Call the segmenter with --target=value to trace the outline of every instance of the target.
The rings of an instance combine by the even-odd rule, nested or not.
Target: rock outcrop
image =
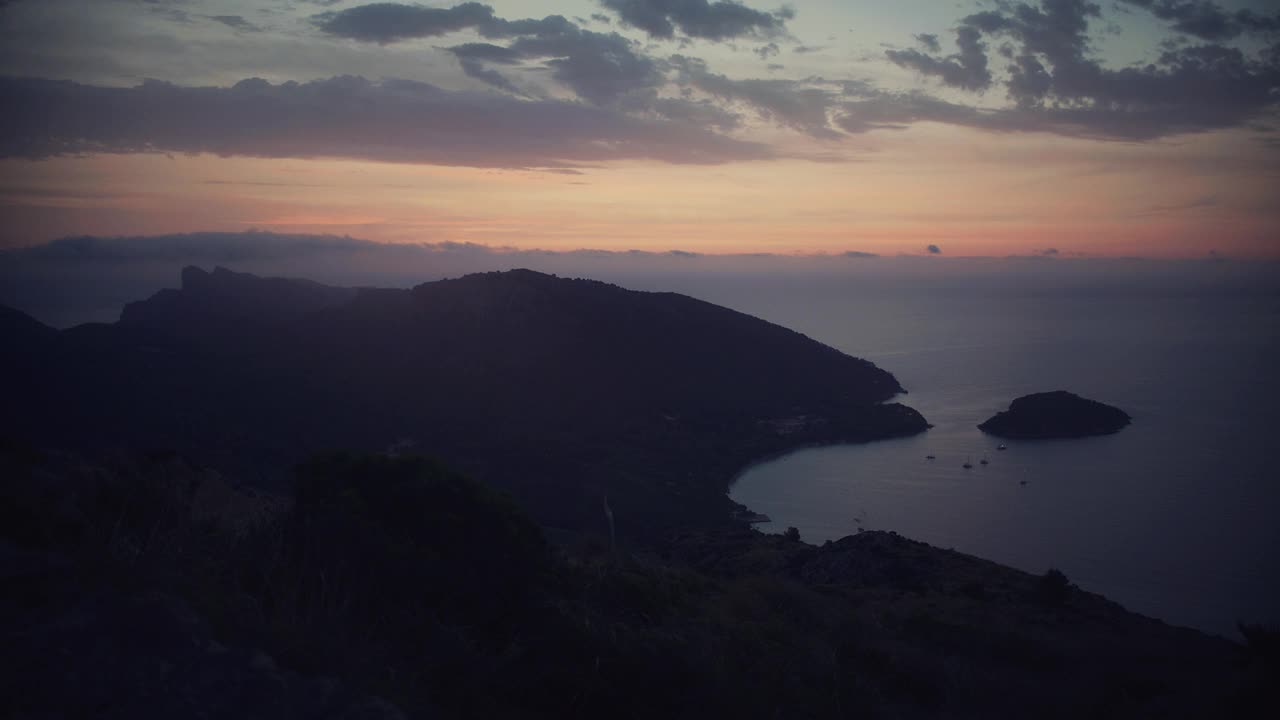
[[[1015,439],[1038,439],[1075,438],[1116,433],[1131,422],[1130,416],[1120,409],[1064,391],[1054,391],[1023,396],[1013,401],[1008,410],[1000,412],[977,427],[985,432],[1000,437]]]

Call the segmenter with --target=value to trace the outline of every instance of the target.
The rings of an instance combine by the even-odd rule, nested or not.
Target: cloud
[[[983,90],[992,84],[992,76],[989,70],[985,44],[981,41],[982,33],[973,27],[963,26],[956,30],[956,43],[960,52],[947,58],[937,58],[913,49],[885,51],[890,61],[900,66],[913,69],[923,74],[939,77],[944,84],[967,90]]]
[[[152,4],[145,10],[150,14],[173,23],[186,24],[194,22],[193,16],[188,12],[178,8],[157,4]],[[210,19],[208,16],[202,16]]]
[[[491,7],[475,2],[466,2],[450,8],[436,8],[385,2],[362,5],[337,11],[324,12],[313,17],[313,22],[324,32],[331,35],[362,41],[384,44],[410,39],[436,37],[466,29],[498,23]]]
[[[597,104],[607,104],[628,93],[660,85],[665,82],[653,59],[637,51],[634,42],[616,33],[599,33],[583,30],[555,16],[539,21],[520,21],[508,23],[511,33],[520,33],[508,48],[514,53],[524,58],[546,58],[546,64],[553,69],[553,77],[581,97]]]
[[[779,47],[776,43],[770,42],[753,50],[753,53],[760,57],[763,60],[767,60],[772,57],[779,55],[781,51]]]
[[[506,47],[489,43],[467,43],[460,45],[444,48],[458,59],[461,68],[465,74],[499,89],[519,95],[526,94],[515,86],[508,78],[492,68],[486,67],[484,63],[491,63],[511,66],[520,64],[524,58],[521,54]]]
[[[933,255],[938,255],[942,254],[942,251],[938,245],[934,244],[929,244],[926,248],[927,253]]]
[[[937,34],[920,33],[913,36],[926,50],[936,53],[941,51],[941,46]]]
[[[924,31],[883,57],[946,89],[910,91],[814,78],[788,79],[774,49],[802,53],[818,50],[784,35],[785,14],[753,9],[765,0],[738,3],[659,0],[605,3],[619,15],[653,12],[683,44],[698,38],[696,17],[722,19],[741,12],[774,20],[738,36],[759,39],[734,46],[761,55],[759,77],[729,73],[688,54],[664,57],[617,32],[594,32],[560,16],[508,20],[481,2],[425,4],[385,3],[309,8],[314,26],[326,35],[354,42],[318,42],[314,36],[285,40],[274,32],[223,38],[245,54],[231,62],[211,49],[175,65],[174,77],[193,71],[222,86],[241,76],[236,68],[250,65],[273,69],[273,77],[323,77],[356,65],[369,77],[417,77],[443,71],[442,86],[469,76],[473,92],[402,81],[323,80],[269,86],[254,93],[230,87],[183,87],[148,82],[137,88],[26,86],[13,76],[0,82],[7,114],[0,114],[0,153],[41,156],[79,152],[184,151],[299,157],[329,156],[526,167],[652,156],[675,161],[674,148],[696,147],[695,162],[720,162],[771,156],[774,150],[723,135],[728,131],[754,132],[755,118],[823,140],[939,122],[997,133],[1043,132],[1075,137],[1135,141],[1229,128],[1260,128],[1274,137],[1280,112],[1280,47],[1263,34],[1271,15],[1221,10],[1234,26],[1256,34],[1231,45],[1189,41],[1154,47],[1149,63],[1104,67],[1090,41],[1107,21],[1102,4],[1075,0],[1002,0],[960,19],[944,38]],[[165,47],[139,55],[146,39],[130,34],[130,52],[105,52],[69,38],[31,39],[20,63],[27,75],[98,77],[109,86],[123,77],[146,77],[159,59],[188,50],[179,39],[167,38]],[[1124,0],[1136,12],[1187,14],[1188,2]],[[226,114],[225,127],[182,110],[181,102]],[[468,122],[457,147],[448,147],[446,124]],[[405,42],[427,40],[402,50],[382,52],[362,44]],[[89,56],[104,56],[120,64],[86,71]],[[432,62],[432,49],[450,53],[458,64]],[[92,114],[79,119],[50,115],[70,108]],[[249,131],[251,121],[265,138],[280,136],[280,149]],[[548,132],[548,149],[539,149],[535,133]],[[482,107],[511,117],[484,117]],[[12,104],[35,97],[34,107]],[[574,142],[577,123],[588,127]],[[518,160],[497,159],[504,149]],[[142,105],[156,103],[154,117]],[[490,152],[486,138],[499,138]]]
[[[319,253],[360,251],[382,247],[379,243],[342,236],[291,234],[252,231],[241,233],[209,232],[151,236],[113,237],[79,236],[62,238],[19,250],[1,251],[30,260],[96,263],[146,261],[181,261],[195,263],[232,263],[263,260],[287,260]]]
[[[1058,248],[1047,248],[1041,251],[1040,255],[1048,257],[1057,256],[1060,254]]]
[[[479,61],[483,61],[509,65],[519,64],[525,56],[510,48],[489,43],[473,42],[445,48],[457,57]]]
[[[631,113],[643,113],[678,122],[685,123],[700,127],[730,130],[737,128],[741,125],[741,115],[722,107],[709,99],[696,99],[659,97],[655,91],[651,90],[645,92],[633,93],[617,102],[618,109]]]
[[[920,122],[939,122],[995,132],[1045,132],[1084,138],[1142,141],[1178,134],[1248,126],[1275,112],[1280,100],[1280,50],[1252,52],[1217,44],[1165,46],[1154,62],[1115,69],[1103,67],[1090,53],[1090,22],[1101,18],[1101,5],[1085,0],[1041,0],[1037,2],[1006,2],[962,18],[955,30],[956,53],[940,55],[938,36],[923,32],[914,36],[924,49],[886,50],[886,59],[958,90],[982,92],[1002,83],[1008,104],[972,104],[919,93],[846,85],[842,94],[820,79],[734,78],[711,71],[701,59],[677,55],[662,61],[646,55],[636,43],[618,34],[587,31],[561,16],[518,20],[499,19],[488,6],[472,2],[444,9],[382,2],[316,16],[322,31],[380,44],[468,29],[493,42],[463,44],[449,48],[465,74],[506,93],[524,97],[541,91],[521,89],[500,66],[546,67],[554,80],[582,99],[602,107],[724,130],[741,126],[734,107],[746,107],[765,120],[821,139],[837,139],[841,134],[905,128]],[[666,0],[608,0],[603,4],[635,27],[713,39],[725,38],[706,29],[729,17],[786,18],[732,3]],[[1226,13],[1212,3],[1132,0],[1128,3],[1186,19],[1223,15],[1237,28],[1266,28],[1271,19],[1246,11]],[[993,68],[988,45],[999,39],[1006,61]],[[775,57],[779,45],[770,41],[755,50],[763,60]],[[663,97],[661,91],[670,81],[684,89],[686,97]],[[770,23],[739,33],[771,36]]]
[[[706,0],[598,0],[601,5],[617,13],[624,24],[643,30],[652,37],[671,40],[678,31],[689,37],[720,41],[746,36],[759,37],[774,37],[785,33],[785,22],[793,17],[793,11],[786,9],[770,12],[759,11],[735,2],[720,0],[713,2]]]
[[[459,60],[460,66],[464,73],[470,77],[480,80],[496,88],[518,95],[525,94],[505,76],[499,72],[483,65],[481,61],[460,56]]]
[[[1225,9],[1216,3],[1203,0],[1118,0],[1123,3],[1146,9],[1159,19],[1170,22],[1173,30],[1208,41],[1221,41],[1234,39],[1246,33],[1269,33],[1280,31],[1280,12],[1269,15],[1260,15],[1249,9],[1243,9],[1232,12]]]
[[[446,9],[390,2],[381,2],[321,13],[312,17],[313,23],[325,34],[361,41],[385,44],[412,39],[435,37],[470,29],[487,38],[513,37],[519,35],[540,34],[552,25],[572,25],[565,18],[555,15],[539,20],[505,20],[496,16],[492,7],[476,2],[465,2]],[[678,30],[688,37],[719,41],[742,37],[772,38],[783,34],[786,20],[792,17],[791,11],[761,12],[735,2],[699,0],[599,0],[603,6],[617,13],[624,24],[641,29],[653,37],[672,38]],[[591,19],[608,24],[608,16],[596,14]]]
[[[434,37],[469,29],[490,40],[511,40],[507,46],[484,43],[467,43],[450,48],[465,74],[507,92],[520,93],[512,81],[485,63],[515,64],[525,60],[539,60],[552,70],[552,77],[584,99],[597,104],[609,104],[625,94],[660,84],[663,79],[654,60],[638,51],[636,43],[616,33],[600,33],[582,29],[562,16],[554,15],[538,19],[507,20],[497,17],[489,6],[469,2],[445,9],[390,3],[378,3],[317,15],[313,20],[324,33],[361,41],[385,44],[411,39]]]
[[[206,17],[210,20],[220,23],[234,30],[245,32],[261,32],[261,28],[238,15],[211,15]]]
[[[1090,55],[1089,22],[1102,16],[1100,5],[1082,0],[1042,0],[1038,3],[1006,2],[963,18],[957,31],[958,54],[944,59],[913,50],[888,50],[889,60],[941,79],[948,86],[970,90],[983,90],[995,80],[989,72],[982,38],[1006,40],[1009,63],[1004,83],[1011,106],[981,109],[919,95],[867,92],[850,104],[840,126],[852,132],[930,120],[999,131],[1039,131],[1099,139],[1146,140],[1176,134],[1245,126],[1274,112],[1280,98],[1280,52],[1262,51],[1249,55],[1239,48],[1215,44],[1166,46],[1154,62],[1115,69],[1104,67]],[[1186,5],[1155,0],[1148,5],[1158,10]],[[1260,27],[1271,21],[1246,13],[1247,21]],[[1193,3],[1198,7],[1210,8],[1208,3]]]
[[[1000,119],[1007,115],[998,111],[980,111],[969,106],[941,100],[920,92],[892,93],[864,87],[847,88],[846,95],[855,98],[840,103],[836,124],[849,133],[863,133],[875,130],[901,130],[919,122],[937,122],[989,130],[1018,129],[1014,127],[1001,128]]]
[[[246,79],[231,87],[185,87],[152,80],[128,89],[28,78],[0,78],[0,105],[10,109],[0,116],[0,157],[38,158],[85,153],[184,152],[232,156],[312,158],[323,157],[481,167],[561,167],[612,160],[644,158],[674,163],[711,164],[773,157],[771,149],[759,144],[733,139],[687,123],[630,116],[621,111],[556,100],[523,100],[497,94],[450,91],[426,83],[389,79],[376,82],[357,77],[337,77],[305,83],[288,82],[275,85],[260,79]]]
[[[1178,108],[1177,112],[1161,107],[1122,109],[1089,105],[1078,107],[1022,107],[987,109],[947,101],[919,92],[898,93],[878,92],[871,95],[840,103],[835,123],[848,133],[862,133],[874,130],[900,130],[922,122],[935,122],[1000,133],[1011,132],[1039,132],[1099,140],[1146,141],[1181,133],[1189,133],[1242,126],[1266,109],[1250,110],[1217,106]]]
[[[696,89],[722,100],[744,103],[769,120],[819,138],[831,139],[840,135],[830,127],[829,110],[837,99],[830,90],[796,81],[781,79],[749,79],[737,80],[709,71],[705,62],[695,58],[677,55],[671,57],[671,63],[677,70],[676,83]]]

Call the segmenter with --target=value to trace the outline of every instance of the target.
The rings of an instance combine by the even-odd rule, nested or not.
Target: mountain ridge
[[[82,447],[164,447],[217,467],[249,474],[282,475],[304,456],[333,447],[377,452],[393,446],[431,454],[512,492],[545,524],[598,531],[604,496],[627,518],[628,534],[648,535],[664,526],[730,521],[736,512],[724,493],[735,474],[754,460],[803,445],[870,440],[924,431],[928,425],[916,411],[891,401],[904,390],[892,374],[781,326],[680,294],[639,292],[592,280],[566,279],[526,270],[476,274],[417,285],[411,289],[337,288],[306,281],[190,267],[183,271],[183,286],[128,305],[117,323],[61,330],[40,348],[8,351],[6,357],[40,369],[14,392],[30,423],[9,423],[6,431],[24,440]]]

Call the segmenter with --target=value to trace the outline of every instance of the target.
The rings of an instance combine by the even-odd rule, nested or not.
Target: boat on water
[[[965,462],[962,467],[965,469],[971,469],[973,466],[971,462],[971,458],[967,458]]]
[[[931,454],[927,455],[925,459],[928,460],[935,460],[936,456]]]
[[[989,462],[988,458],[984,455],[979,461],[981,465],[987,465],[990,463]]]
[[[998,451],[1003,451],[1007,450],[1007,446],[1004,444],[999,444],[997,448]]]

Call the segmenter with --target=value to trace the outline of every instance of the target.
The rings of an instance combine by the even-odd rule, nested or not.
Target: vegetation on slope
[[[83,614],[83,597],[164,597],[191,607],[226,648],[261,648],[291,674],[280,685],[291,689],[307,678],[338,678],[341,693],[330,682],[330,699],[381,697],[416,717],[1144,717],[1195,717],[1238,713],[1268,696],[1260,689],[1275,667],[1254,661],[1231,644],[1141,618],[1048,575],[1043,579],[883,533],[865,533],[820,547],[748,531],[690,531],[673,536],[651,553],[611,552],[603,541],[575,549],[555,548],[510,500],[429,460],[331,453],[298,467],[296,502],[287,505],[230,488],[218,476],[172,456],[104,458],[46,457],[10,449],[4,458],[3,543],[11,557],[43,559],[10,573],[3,632],[7,651],[80,653],[82,647],[50,628],[118,622],[111,613]],[[174,700],[173,677],[152,687],[134,678],[105,697],[95,713],[107,717],[139,695],[167,708],[223,707],[213,695],[228,694],[225,670]],[[27,697],[26,717],[77,713],[75,679],[52,673],[42,693],[13,694],[34,677],[12,675],[6,697]],[[367,717],[395,717],[395,708],[360,699]],[[116,664],[132,668],[129,644],[120,643]],[[167,646],[151,644],[148,658],[167,663]]]
[[[734,474],[755,459],[806,444],[867,440],[922,432],[928,425],[914,409],[888,402],[902,389],[890,373],[777,325],[678,294],[636,292],[594,281],[565,279],[527,271],[481,274],[399,290],[332,288],[301,280],[264,279],[219,269],[209,273],[189,267],[180,290],[166,290],[127,307],[119,323],[54,331],[20,316],[0,314],[0,383],[10,407],[0,418],[0,431],[38,445],[71,448],[169,448],[234,475],[286,482],[290,467],[317,452],[339,447],[381,452],[392,445],[432,456],[511,493],[543,524],[579,531],[602,531],[605,497],[618,515],[618,534],[625,540],[650,540],[675,527],[730,523],[734,507],[724,494]]]

